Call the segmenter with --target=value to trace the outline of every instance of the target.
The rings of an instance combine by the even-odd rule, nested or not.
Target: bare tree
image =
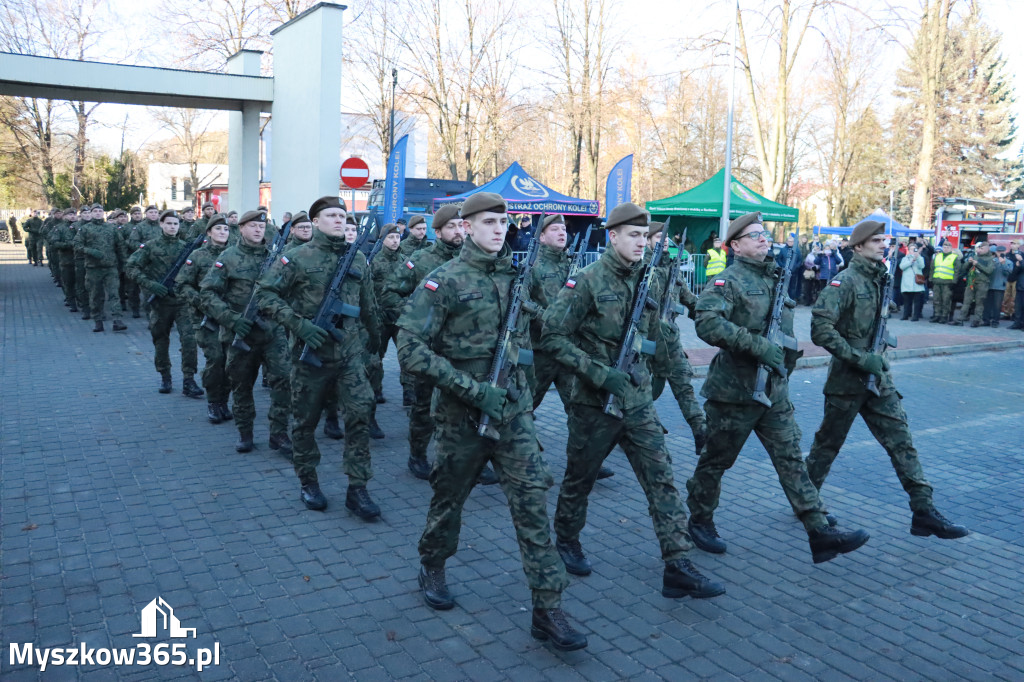
[[[205,161],[212,156],[223,157],[223,147],[210,137],[210,127],[215,117],[209,113],[193,109],[175,108],[153,108],[152,113],[153,118],[160,123],[162,129],[170,133],[177,144],[178,151],[188,165],[191,185],[194,191],[207,183],[216,174],[212,172],[204,175],[199,174],[199,164]],[[220,157],[219,162],[223,163],[224,159]]]
[[[158,12],[161,24],[168,27],[182,49],[179,62],[192,68],[214,70],[222,68],[227,58],[244,49],[270,50],[269,31],[272,21],[268,7],[268,0],[208,0],[200,6],[175,0],[163,0]],[[276,7],[290,3],[273,2]]]

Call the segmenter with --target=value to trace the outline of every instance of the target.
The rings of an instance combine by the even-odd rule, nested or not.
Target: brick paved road
[[[659,596],[661,562],[640,489],[619,451],[608,460],[618,475],[597,485],[582,541],[596,567],[592,577],[572,580],[564,605],[590,635],[589,650],[558,655],[529,637],[529,597],[505,503],[497,487],[475,490],[467,503],[460,551],[448,567],[458,608],[437,614],[422,605],[416,585],[416,548],[430,490],[405,471],[405,425],[392,356],[380,416],[387,440],[372,443],[377,474],[370,488],[385,512],[380,523],[368,525],[346,513],[339,445],[325,439],[321,481],[332,506],[323,514],[303,510],[290,466],[266,447],[266,421],[257,427],[258,451],[245,456],[234,453],[232,425],[211,426],[204,419],[204,402],[157,394],[148,333],[137,319],[126,335],[92,334],[90,325],[65,312],[45,269],[0,263],[0,438],[0,645],[0,679],[37,679],[39,669],[10,663],[10,642],[44,647],[131,647],[139,643],[140,609],[160,595],[199,637],[187,640],[189,650],[221,643],[220,665],[201,672],[170,666],[48,668],[42,679],[229,679],[614,680],[618,679],[955,680],[1024,680],[1024,606],[1021,598],[1022,532],[1021,368],[1024,350],[897,362],[894,368],[940,508],[975,532],[955,543],[911,537],[906,499],[883,453],[858,422],[827,484],[828,499],[844,525],[868,528],[873,537],[865,549],[815,568],[762,448],[751,442],[725,480],[718,525],[730,548],[723,558],[694,551],[694,562],[728,586],[728,595],[710,601],[670,601]],[[805,369],[794,374],[793,395],[807,448],[821,413],[823,369]],[[557,481],[564,470],[564,416],[554,391],[538,413],[538,423]],[[667,426],[679,483],[692,471],[694,456],[685,425],[667,393],[657,404]],[[268,393],[257,389],[258,408],[265,414]]]

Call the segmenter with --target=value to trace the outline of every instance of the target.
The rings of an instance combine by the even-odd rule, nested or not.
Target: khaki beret
[[[415,226],[421,223],[425,223],[425,216],[417,214],[412,216],[409,220],[407,226],[410,229]]]
[[[610,213],[606,225],[606,229],[613,229],[626,224],[641,226],[649,226],[649,220],[648,214],[644,209],[633,203],[629,202],[617,205]]]
[[[310,219],[305,211],[301,211],[292,216],[292,226],[293,228],[298,225],[304,223],[311,223]]]
[[[346,218],[346,224],[355,225],[357,225],[354,214],[352,213],[347,213]]]
[[[216,226],[221,225],[227,226],[226,217],[224,214],[216,214],[211,217],[207,225],[206,230],[207,232],[212,228]]]
[[[499,194],[488,192],[479,192],[467,198],[460,209],[460,216],[464,219],[482,212],[507,213],[507,206],[505,201]]]
[[[664,228],[665,223],[656,221],[650,221],[649,226],[648,239],[652,238],[656,236],[661,233]]]
[[[753,212],[741,216],[732,221],[729,225],[725,239],[725,244],[730,244],[733,240],[738,238],[747,227],[753,224],[762,224],[762,217],[760,212]]]
[[[154,205],[150,205],[146,207],[145,211],[147,212],[151,210],[160,210]]]
[[[249,222],[266,222],[266,215],[265,211],[257,210],[251,210],[242,215],[239,220],[239,226]]]
[[[316,218],[321,211],[330,208],[337,208],[347,211],[346,206],[344,201],[338,197],[334,196],[324,196],[313,202],[308,212],[310,218]]]
[[[104,210],[104,208],[102,204],[98,203],[95,203],[90,206],[90,210],[101,209],[99,210]]]
[[[268,210],[269,209],[265,206],[261,205],[257,207],[257,210],[260,211],[267,212]]]
[[[159,221],[163,222],[162,221],[167,218],[171,217],[178,218],[176,211],[172,209],[169,209],[164,211],[159,214]]]
[[[130,212],[142,212],[142,210],[141,206],[135,205],[130,208]]]
[[[396,224],[392,223],[388,223],[381,228],[380,227],[379,236],[382,239],[390,234],[398,232],[398,228]]]
[[[455,204],[448,204],[438,209],[433,216],[433,226],[435,230],[442,228],[449,222],[455,219],[459,218],[460,207]]]
[[[194,207],[190,206],[186,207],[182,209],[182,214],[193,213],[195,212]]]
[[[203,203],[201,208],[203,209],[210,208],[215,208],[215,206],[213,202],[209,201]]]
[[[864,220],[854,226],[848,245],[850,247],[856,246],[865,242],[874,235],[884,233],[885,228],[884,223],[873,220]]]
[[[225,214],[228,217],[235,215],[233,216],[238,216],[238,212],[239,211],[234,210],[230,211]]]
[[[543,222],[542,226],[541,233],[548,228],[551,224],[565,224],[564,217],[559,214],[555,214],[546,217]]]
[[[125,211],[121,209],[116,209],[110,214],[109,218],[112,220],[122,215],[126,215]]]

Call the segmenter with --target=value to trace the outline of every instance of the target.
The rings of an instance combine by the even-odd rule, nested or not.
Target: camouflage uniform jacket
[[[222,340],[229,340],[233,335],[230,330],[235,322],[240,318],[253,294],[262,267],[270,252],[266,244],[251,245],[241,240],[236,245],[229,246],[220,253],[199,284],[200,307],[222,326]],[[272,340],[275,324],[265,330],[255,325],[246,338],[256,343],[268,343]]]
[[[383,246],[371,263],[371,276],[374,292],[378,302],[382,301],[384,289],[391,275],[395,272],[401,257],[399,249],[391,250]]]
[[[117,267],[126,260],[127,256],[116,224],[95,219],[82,225],[75,239],[76,247],[81,248],[85,256],[85,264],[87,268],[108,267]]]
[[[142,244],[154,241],[162,234],[162,229],[158,221],[152,221],[147,218],[142,220],[135,224],[129,236],[129,240],[133,251]],[[179,228],[178,237],[175,238],[184,239],[184,232]]]
[[[193,251],[180,270],[176,278],[176,291],[181,298],[191,305],[200,316],[205,314],[200,297],[200,285],[203,279],[220,255],[228,247],[208,241],[199,248]]]
[[[601,406],[608,395],[600,387],[615,362],[624,329],[632,309],[635,293],[645,269],[641,261],[633,264],[626,264],[610,247],[601,256],[599,260],[578,272],[573,278],[565,282],[557,298],[548,306],[543,318],[543,330],[538,348],[566,366],[585,381],[577,382],[571,399],[574,404]],[[630,409],[652,404],[651,376],[646,362],[638,362],[636,382],[630,385],[626,396],[617,402],[622,409]],[[654,313],[648,310],[641,319],[639,330],[641,336],[655,343],[660,341],[660,326]]]
[[[710,279],[697,301],[695,326],[698,337],[710,345],[721,348],[712,361],[700,394],[708,399],[725,403],[758,404],[752,397],[759,363],[755,353],[769,342],[761,335],[767,329],[778,272],[774,259],[770,252],[762,263],[738,255],[730,266]],[[788,381],[772,371],[769,376],[767,392],[772,402],[788,401]],[[782,314],[782,331],[793,336],[793,302],[788,298]],[[800,353],[786,350],[786,365],[791,371]]]
[[[402,311],[405,300],[415,289],[418,284],[432,271],[458,254],[461,247],[451,245],[439,239],[426,249],[421,250],[401,261],[394,268],[381,293],[380,304],[385,324],[395,324]]]
[[[297,333],[302,319],[310,320],[315,316],[337,267],[349,248],[343,237],[335,237],[314,229],[312,240],[282,255],[260,279],[257,294],[259,308],[267,319],[273,319],[291,332],[293,338],[298,338]],[[358,317],[339,316],[335,326],[344,334],[340,342],[329,336],[317,353],[323,361],[338,361],[363,354],[363,341],[368,338],[373,346],[381,335],[380,320],[365,259],[357,258],[348,276],[341,284],[341,301],[359,309]]]
[[[864,391],[869,375],[857,367],[857,362],[867,354],[876,329],[877,316],[888,273],[885,264],[871,261],[856,253],[847,268],[840,272],[824,287],[812,311],[811,336],[813,342],[829,351],[833,355],[823,393],[837,395],[859,395]],[[895,389],[890,373],[886,371],[877,385],[882,396],[892,393]]]
[[[140,242],[135,241],[138,237],[138,230],[143,220],[131,220],[123,227],[122,234],[129,257],[138,247]]]
[[[502,320],[506,314],[511,284],[517,273],[512,264],[512,251],[506,244],[496,256],[486,254],[468,237],[457,256],[429,273],[409,298],[399,319],[399,359],[403,369],[421,377],[439,389],[434,399],[433,413],[448,423],[456,423],[473,410],[457,396],[473,386],[470,380],[485,381],[492,363]],[[499,423],[505,424],[532,409],[532,398],[523,369],[517,365],[509,379],[510,399]],[[516,360],[528,337],[526,316],[521,315],[509,357]]]
[[[533,316],[531,323],[531,337],[534,345],[539,343],[542,325],[541,321],[545,310],[557,297],[559,292],[563,289],[568,276],[570,265],[570,257],[564,249],[557,249],[541,244],[539,248],[537,260],[531,271],[529,281],[529,296],[534,305],[530,312]]]
[[[422,239],[418,239],[410,235],[400,243],[399,250],[402,256],[408,258],[416,251],[428,248],[431,244],[425,237]]]
[[[82,246],[77,237],[83,226],[90,221],[83,221],[77,220],[71,224],[74,236],[71,241],[71,246],[74,253],[74,259],[76,262],[82,262],[84,267],[85,255],[82,250]]]
[[[174,264],[182,251],[187,245],[175,236],[167,236],[161,232],[159,236],[153,240],[139,245],[138,249],[129,257],[126,267],[126,274],[143,288],[151,292],[153,285],[160,283]],[[166,298],[171,299],[175,298],[173,290]]]
[[[989,254],[979,255],[975,257],[975,261],[973,265],[969,265],[964,260],[964,266],[967,270],[968,284],[984,284],[986,287],[990,282],[996,267],[996,260],[990,252]]]
[[[33,216],[23,222],[22,227],[26,233],[34,236],[41,235],[43,222],[40,218]]]
[[[77,231],[72,228],[71,224],[62,219],[55,222],[50,237],[50,243],[51,247],[55,248],[64,255],[70,256],[69,252],[73,249],[73,244]]]
[[[39,232],[39,236],[45,241],[49,242],[49,237],[56,219],[48,217],[43,220],[42,219],[41,228]]]

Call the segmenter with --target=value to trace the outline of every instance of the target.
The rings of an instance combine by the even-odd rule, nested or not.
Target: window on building
[[[183,192],[185,200],[192,200],[194,196],[191,182],[188,178],[183,181]]]
[[[177,200],[177,177],[171,177],[170,196],[171,200]]]

